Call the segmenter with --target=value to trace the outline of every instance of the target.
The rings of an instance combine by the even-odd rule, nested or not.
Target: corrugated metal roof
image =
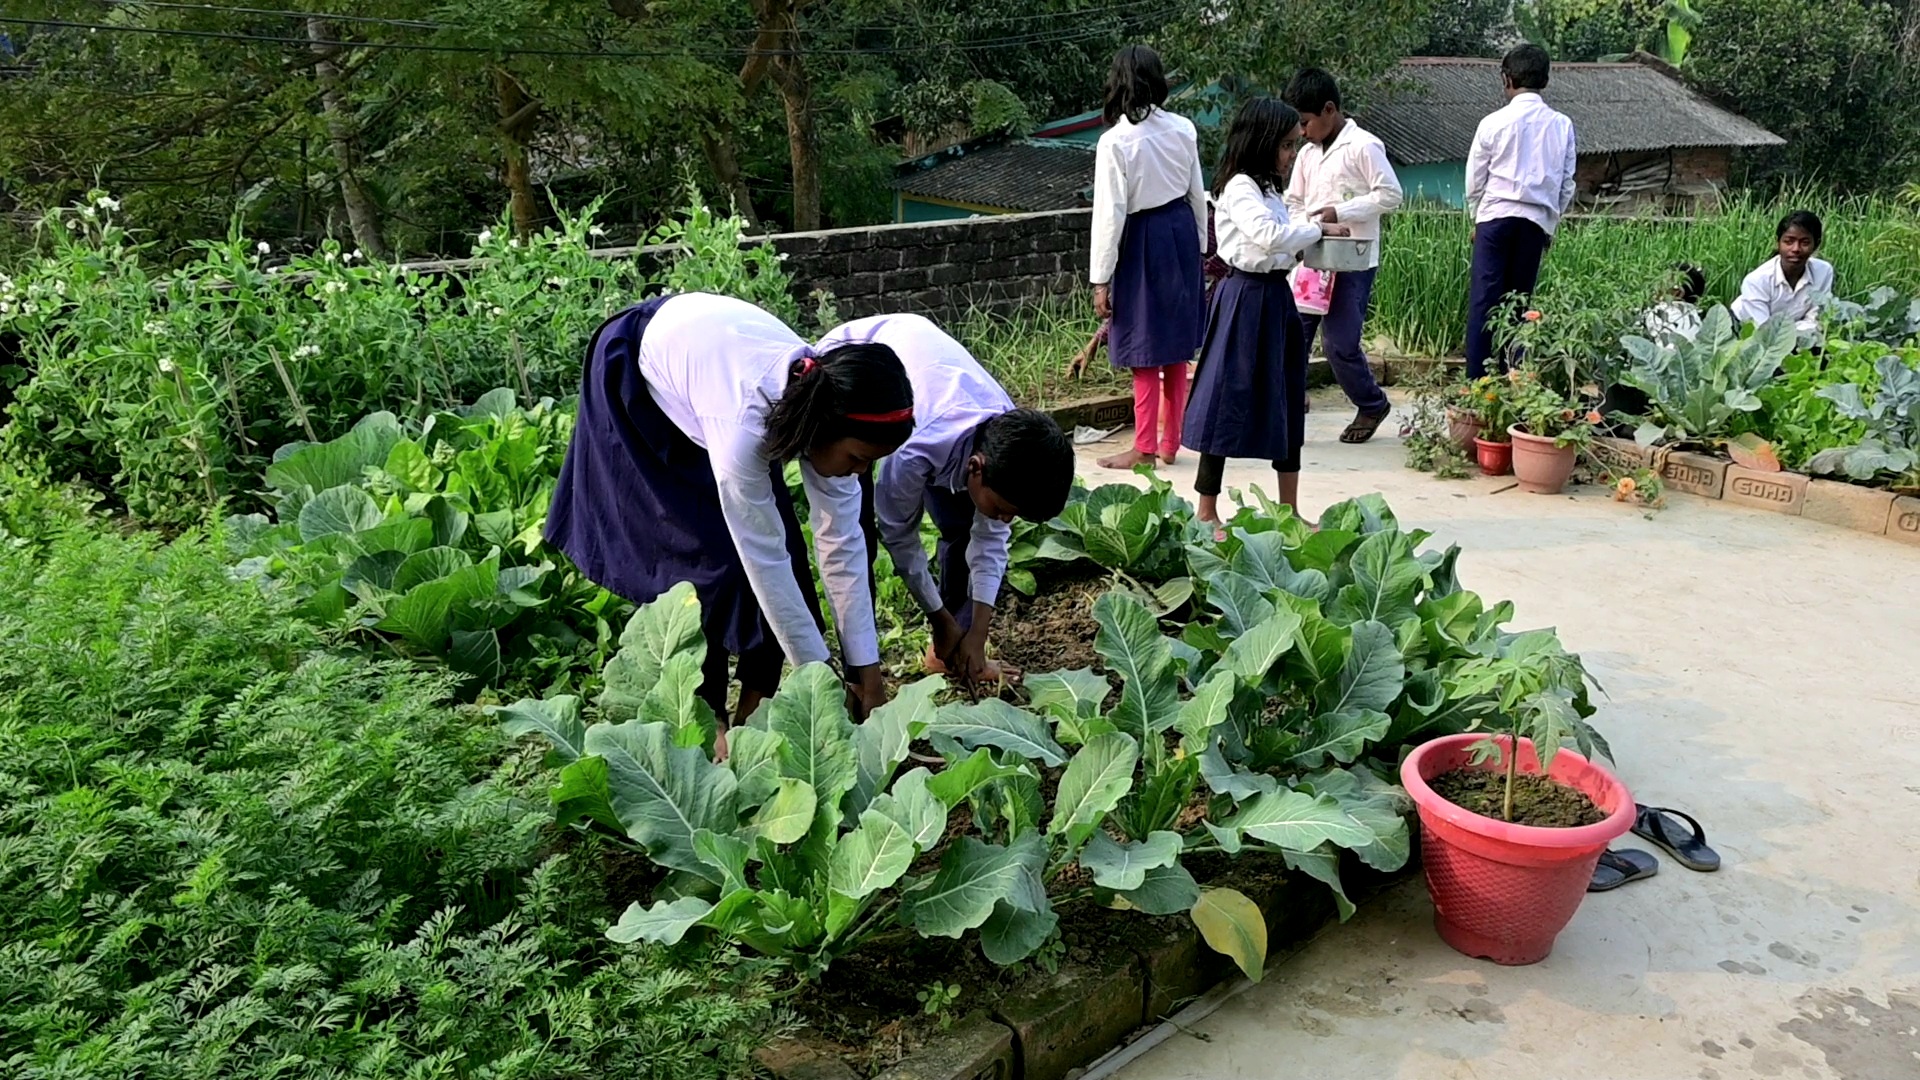
[[[1753,147],[1783,145],[1784,140],[1751,121],[1719,107],[1658,67],[1638,62],[1555,64],[1543,99],[1572,119],[1581,155],[1703,147]],[[1402,165],[1465,160],[1480,119],[1505,104],[1498,60],[1423,57],[1404,59],[1356,120],[1383,140],[1391,158]]]
[[[1035,211],[1069,209],[1084,205],[1079,194],[1093,182],[1094,146],[1084,144],[1039,140],[1014,140],[968,150],[892,181],[890,187],[906,195],[1013,211]]]

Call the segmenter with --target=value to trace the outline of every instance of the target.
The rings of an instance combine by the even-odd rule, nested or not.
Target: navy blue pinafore
[[[677,427],[650,395],[639,365],[640,344],[649,322],[669,297],[655,297],[613,315],[594,335],[584,364],[576,424],[553,497],[545,529],[547,541],[566,554],[591,581],[637,604],[651,601],[682,580],[693,583],[703,607],[703,629],[709,645],[737,656],[774,639],[728,531],[708,453]],[[774,464],[772,479],[788,552],[804,597],[817,596],[798,518],[780,465]]]

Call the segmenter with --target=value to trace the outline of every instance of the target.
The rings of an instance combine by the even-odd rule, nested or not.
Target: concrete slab
[[[1465,548],[1459,571],[1468,588],[1518,603],[1518,626],[1555,625],[1609,691],[1597,718],[1638,801],[1682,807],[1702,820],[1725,863],[1719,874],[1693,874],[1663,856],[1658,877],[1588,898],[1546,962],[1506,969],[1455,954],[1435,936],[1423,883],[1402,884],[1202,1021],[1118,1071],[1122,1080],[1254,1078],[1716,1080],[1750,1077],[1875,1080],[1920,1076],[1920,771],[1920,550],[1755,509],[1677,497],[1656,514],[1615,502],[1595,487],[1550,497],[1505,490],[1512,478],[1441,481],[1403,469],[1394,420],[1366,447],[1340,446],[1335,437],[1352,412],[1337,392],[1315,393],[1301,494],[1310,517],[1331,501],[1379,489],[1403,521]],[[1227,485],[1273,484],[1260,462],[1233,462]],[[1190,495],[1195,461],[1190,454],[1163,473]],[[1113,445],[1083,447],[1083,475],[1098,483],[1094,461]]]

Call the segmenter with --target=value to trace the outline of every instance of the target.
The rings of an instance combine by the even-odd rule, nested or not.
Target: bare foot
[[[1160,455],[1160,461],[1167,466],[1173,466],[1176,462],[1176,453],[1164,453]]]
[[[1223,522],[1216,518],[1201,516],[1196,519],[1205,524],[1213,526],[1213,538],[1215,543],[1224,543],[1228,538]]]
[[[1102,468],[1120,470],[1131,470],[1141,464],[1149,464],[1155,461],[1154,455],[1133,449],[1098,460],[1097,464]]]
[[[713,760],[717,763],[724,763],[727,759],[729,751],[727,732],[726,727],[721,727],[717,730]]]

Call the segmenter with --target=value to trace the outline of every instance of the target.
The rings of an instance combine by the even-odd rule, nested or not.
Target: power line
[[[296,19],[319,19],[336,23],[385,26],[432,31],[447,30],[457,31],[474,29],[463,24],[371,16],[182,2],[175,0],[99,0],[112,6],[188,11],[209,14],[237,14]],[[1121,0],[1100,7],[978,17],[973,20],[975,25],[991,26],[1047,20],[1109,16],[1125,17],[1146,8],[1164,6],[1168,0]],[[794,30],[797,34],[858,33],[898,31],[902,24],[870,24],[851,26],[801,25]],[[756,29],[733,28],[715,28],[754,37],[761,32]]]
[[[510,46],[472,46],[363,40],[327,42],[344,47],[402,52],[532,56],[573,59],[619,59],[680,58],[706,56],[735,58],[750,55],[854,56],[911,54],[938,51],[974,51],[1047,44],[1065,44],[1107,35],[1108,27],[1090,27],[1072,30],[1020,35],[961,43],[932,42],[917,45],[859,48],[754,49],[746,47],[729,47],[713,50],[589,50]],[[316,43],[309,37],[234,33],[181,28],[85,23],[60,20],[26,19],[0,16],[0,23],[49,29],[64,29],[270,44],[293,45],[310,48]]]

